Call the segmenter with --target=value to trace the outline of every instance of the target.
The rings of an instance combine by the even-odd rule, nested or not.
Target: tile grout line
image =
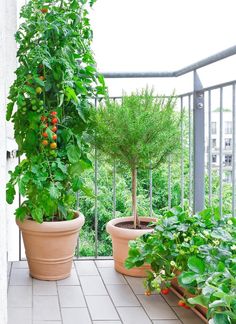
[[[29,267],[28,265],[28,274],[30,277],[32,281],[32,305],[31,312],[32,324],[33,324],[34,320],[33,321],[33,316],[34,312],[33,314],[34,301],[34,297],[33,290],[34,280],[32,276],[31,278]]]
[[[62,311],[62,309],[60,301],[59,293],[58,284],[57,280],[55,281],[56,283],[56,287],[58,302],[59,306],[59,310],[61,319],[61,323],[63,324],[64,320],[63,322]]]
[[[132,287],[129,283],[125,276],[124,277],[125,279],[133,292],[140,303],[140,304],[144,311],[147,314],[148,318],[151,320],[152,324],[154,320],[156,321],[157,320],[161,320],[165,321],[166,319],[151,319],[142,304],[137,297],[139,295],[143,296],[145,294],[135,294],[135,293]],[[182,320],[181,319],[168,302],[161,294],[159,294],[167,305],[171,308],[177,317],[178,321],[179,319],[182,324],[183,324]],[[171,319],[170,319],[167,321],[175,321]]]
[[[140,301],[137,296],[139,294],[135,294],[135,293],[133,289],[126,278],[126,276],[124,276],[124,278],[130,288],[139,302],[142,308],[150,320],[152,324],[153,322],[153,321],[148,314],[146,310],[143,306],[141,302]]]
[[[94,262],[95,266],[96,267],[100,277],[104,285],[109,297],[110,297],[110,299],[116,311],[116,314],[117,312],[119,318],[121,322],[121,324],[124,324],[118,311],[116,306],[115,305],[111,296],[112,295],[110,295],[104,280],[103,279],[103,278],[99,270],[99,268],[96,263],[97,262]]]
[[[184,324],[184,323],[180,317],[179,318],[178,312],[177,314],[174,308],[175,307],[177,307],[177,304],[176,306],[172,306],[168,303],[168,299],[167,301],[162,295],[162,297],[170,307],[176,315],[177,317],[180,321],[180,322]]]
[[[80,279],[79,272],[78,274],[77,268],[74,262],[73,260],[73,262],[76,274],[80,284],[81,289],[85,302],[88,313],[91,320],[91,323],[93,323],[92,317],[90,311],[89,307],[88,306],[88,305],[84,292]]]
[[[8,289],[9,289],[11,277],[12,272],[13,262],[10,262],[10,268],[8,280]]]
[[[168,303],[168,299],[167,301],[160,293],[160,295],[163,299],[170,307],[176,315],[178,320],[183,324],[183,322],[181,318],[179,316],[175,311],[173,308],[174,307],[176,306],[173,306],[173,307]]]
[[[177,306],[179,305],[174,306],[170,305],[168,301],[169,300],[166,300],[163,296],[164,299],[171,308],[173,310],[180,321],[182,323],[184,323],[181,318],[181,316],[180,318],[178,314],[175,310],[175,308],[179,307]],[[194,314],[194,313],[191,309],[190,311]],[[174,294],[173,291],[172,293]]]

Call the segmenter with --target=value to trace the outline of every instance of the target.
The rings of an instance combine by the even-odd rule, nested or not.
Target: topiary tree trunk
[[[139,228],[140,224],[139,217],[138,219],[137,206],[137,168],[133,168],[132,171],[132,215],[134,219],[134,229]]]

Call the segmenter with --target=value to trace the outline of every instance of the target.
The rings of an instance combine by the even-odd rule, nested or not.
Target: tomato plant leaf
[[[17,208],[15,213],[16,217],[16,219],[19,219],[22,223],[26,217],[27,215],[28,217],[28,210],[26,206],[22,206],[18,208]]]
[[[41,223],[43,222],[43,210],[40,208],[38,207],[36,207],[32,209],[31,214],[32,217],[36,222]]]
[[[9,182],[7,185],[6,195],[6,199],[8,204],[12,204],[13,203],[16,192],[14,186]]]
[[[51,183],[49,189],[49,191],[51,198],[56,199],[58,199],[60,196],[60,191],[57,186],[53,183]]]
[[[72,144],[68,144],[70,145],[67,145],[66,150],[67,150],[67,154],[68,158],[71,163],[77,163],[79,161],[81,154],[80,149],[76,146]]]
[[[12,114],[14,106],[14,102],[10,102],[7,104],[7,108],[6,119],[8,121],[10,121]]]

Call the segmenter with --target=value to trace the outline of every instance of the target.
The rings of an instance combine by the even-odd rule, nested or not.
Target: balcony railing
[[[193,88],[191,92],[177,94],[177,104],[176,108],[185,113],[186,117],[181,125],[181,152],[179,162],[179,176],[180,194],[178,198],[179,204],[183,206],[186,200],[194,212],[200,211],[206,206],[218,205],[221,215],[224,211],[223,205],[224,189],[227,185],[227,192],[230,191],[230,197],[228,197],[228,204],[234,217],[236,212],[235,187],[236,141],[236,102],[235,98],[236,84],[236,80],[226,82],[207,87],[203,87],[198,73],[198,69],[228,57],[236,54],[236,46],[228,49],[196,63],[179,70],[171,72],[149,72],[103,73],[105,78],[177,78],[188,73],[193,73]],[[93,218],[91,230],[94,234],[94,252],[92,257],[98,258],[101,254],[99,251],[99,223],[100,219],[99,208],[99,172],[100,164],[98,152],[95,150],[94,159],[94,192],[95,196],[91,210],[91,214]],[[230,110],[230,114],[232,122],[232,145],[230,148],[232,153],[231,174],[229,178],[232,179],[231,184],[224,182],[224,165],[223,154],[225,149],[224,144],[224,108],[225,104]],[[111,206],[111,217],[117,217],[117,174],[116,165],[114,164],[112,172],[111,190],[109,199]],[[167,204],[169,208],[173,205],[173,175],[173,163],[171,155],[166,166],[167,170],[167,186],[166,190],[167,200]],[[219,132],[217,135],[218,139],[219,147],[217,159],[217,169],[212,162],[212,155],[216,149],[212,146],[212,121],[217,120]],[[149,188],[148,192],[149,200],[149,209],[148,213],[152,215],[155,209],[154,200],[156,193],[153,189],[153,170],[149,169]],[[215,182],[218,182],[218,193],[213,190]],[[79,257],[81,246],[78,240],[77,253]],[[22,255],[21,238],[20,240],[20,259]],[[82,200],[78,192],[78,203],[80,204]],[[113,100],[120,100],[120,97],[113,97]]]

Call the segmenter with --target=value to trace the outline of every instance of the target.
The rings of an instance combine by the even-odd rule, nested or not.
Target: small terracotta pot
[[[113,253],[114,262],[116,271],[129,276],[140,277],[146,277],[147,275],[146,271],[152,269],[147,264],[137,268],[127,269],[125,268],[124,263],[128,255],[129,247],[129,241],[134,240],[139,237],[145,234],[153,231],[153,229],[131,229],[121,228],[114,225],[129,221],[133,221],[133,217],[124,217],[113,219],[107,223],[106,230],[110,234],[112,239]],[[157,220],[155,219],[156,218],[140,217],[140,221],[149,223]]]
[[[183,288],[179,285],[177,277],[181,274],[180,273],[179,271],[175,274],[177,275],[173,280],[172,278],[171,284],[174,288],[180,295],[184,297],[185,295],[188,298],[196,297],[194,295],[190,294],[187,290]],[[198,305],[195,306],[195,307],[202,315],[206,316],[208,310],[206,309],[208,308]]]
[[[40,224],[32,220],[25,220],[23,223],[18,220],[16,222],[22,232],[28,264],[29,265],[30,275],[35,278],[42,280],[59,280],[70,276],[72,262],[77,241],[78,233],[84,223],[84,217],[81,213],[75,212],[75,216],[74,220],[53,222],[44,222]]]

